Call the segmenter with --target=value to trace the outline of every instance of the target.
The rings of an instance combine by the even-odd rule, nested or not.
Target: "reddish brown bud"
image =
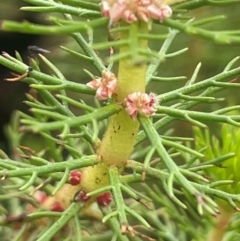
[[[82,190],[78,193],[77,197],[80,201],[85,202],[91,197],[87,196],[87,193],[84,191]]]
[[[53,203],[50,209],[52,211],[59,212],[63,212],[64,210],[64,209],[59,201],[57,201]]]
[[[106,206],[110,204],[112,200],[112,196],[110,192],[106,192],[102,194],[103,195],[98,196],[96,200],[97,200],[98,204],[102,206]]]
[[[74,170],[70,172],[69,183],[74,186],[75,186],[79,184],[80,184],[81,180],[81,172],[76,170]]]
[[[39,204],[43,204],[47,199],[48,198],[46,193],[44,192],[39,192],[38,194],[37,192],[36,200],[37,200]]]

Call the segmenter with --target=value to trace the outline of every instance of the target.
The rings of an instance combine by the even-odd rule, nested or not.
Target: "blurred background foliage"
[[[161,93],[180,87],[189,79],[198,63],[201,62],[202,66],[198,76],[198,81],[212,76],[222,71],[226,64],[232,59],[237,56],[240,51],[240,45],[219,45],[207,40],[183,34],[179,34],[174,41],[168,52],[170,53],[188,47],[188,51],[177,57],[165,60],[160,66],[158,72],[159,76],[186,76],[188,79],[175,82],[171,85],[167,83],[151,83],[147,89]],[[86,63],[80,62],[73,56],[62,50],[59,46],[64,46],[79,52],[81,51],[73,39],[66,36],[47,36],[31,35],[15,33],[8,33],[0,32],[0,50],[7,52],[13,56],[16,49],[23,57],[25,63],[28,63],[28,46],[35,45],[52,51],[46,57],[60,69],[67,79],[78,82],[84,83],[89,81],[89,76],[81,70],[86,69],[94,74],[98,74]],[[27,85],[23,83],[10,83],[3,80],[10,75],[10,71],[2,66],[0,66],[0,127],[0,148],[9,153],[9,145],[4,134],[4,126],[9,122],[12,111],[16,109],[27,111],[27,108],[22,101],[26,99],[25,94],[29,89]],[[207,17],[218,15],[225,15],[227,19],[219,21],[206,25],[206,28],[215,30],[222,29],[236,29],[239,25],[239,4],[235,4],[227,7],[203,7],[193,11],[189,12],[189,16],[193,17],[197,20]],[[0,8],[1,10],[0,19],[6,19],[18,21],[22,21],[26,20],[30,22],[43,24],[47,19],[47,15],[43,14],[19,11],[19,7],[28,5],[19,0],[0,1]],[[225,97],[227,100],[236,104],[239,103],[238,92],[232,88],[216,94],[219,97]],[[176,134],[182,136],[190,135],[191,127],[189,124],[182,122],[177,122]],[[108,38],[106,29],[100,29],[95,32],[93,37],[95,43]],[[200,105],[194,108],[215,109],[216,105],[220,105],[217,103],[209,105]],[[160,41],[154,41],[150,43],[150,47],[157,50],[161,45]],[[159,25],[152,30],[160,34],[167,30]],[[107,51],[102,51],[99,53],[104,59],[107,55]],[[49,73],[47,68],[40,63],[41,70]],[[75,93],[76,99],[80,99]],[[218,132],[216,127],[214,131]]]

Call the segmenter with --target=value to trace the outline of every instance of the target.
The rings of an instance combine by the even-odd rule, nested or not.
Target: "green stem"
[[[93,167],[85,168],[82,172],[82,177],[81,186],[86,192],[90,192],[105,186],[109,184],[108,166],[114,165],[121,170],[129,158],[133,148],[139,127],[139,122],[131,119],[124,109],[112,116],[102,141],[98,149],[98,155],[102,161]],[[144,33],[148,32],[147,23],[137,22],[132,24],[125,31],[121,32],[121,39],[126,39],[131,38],[129,46],[120,47],[119,52],[121,54],[130,52],[134,60],[130,59],[124,59],[119,62],[118,77],[118,86],[116,96],[116,102],[122,103],[128,95],[136,91],[145,92],[146,78],[146,73],[147,67],[146,63],[139,65],[134,64],[137,57],[138,53],[132,50],[136,45],[144,49],[148,48],[148,40],[140,40],[135,36],[138,36],[139,32]]]
[[[52,130],[63,129],[66,125],[67,124],[69,128],[76,127],[92,122],[92,120],[102,120],[112,114],[114,114],[120,110],[120,107],[116,105],[109,105],[95,111],[91,113],[81,116],[69,118],[62,120],[45,123],[41,123],[33,120],[23,119],[22,119],[21,123],[29,125],[34,125],[32,126],[22,126],[21,131],[28,131],[41,132],[49,130]]]
[[[116,206],[116,210],[118,213],[120,224],[121,225],[127,225],[128,221],[127,222],[127,217],[125,211],[125,205],[124,200],[122,194],[120,182],[119,177],[119,173],[117,168],[116,167],[112,167],[108,169],[110,170],[109,171],[110,183],[112,187],[112,191],[114,199]]]
[[[49,229],[45,232],[44,233],[41,237],[36,240],[39,241],[47,241],[51,240],[51,239],[61,228],[65,226],[70,219],[74,217],[74,215],[80,211],[81,207],[82,206],[78,203],[72,203],[67,210],[65,210],[63,214]]]
[[[79,22],[79,25],[73,24],[74,25],[61,26],[49,25],[49,26],[37,24],[28,23],[28,22],[19,23],[14,21],[6,20],[2,21],[0,27],[1,30],[6,31],[23,33],[32,34],[53,35],[69,34],[80,31],[86,31],[86,30],[91,28],[92,27],[97,27],[101,26],[106,25],[107,21],[107,19],[106,18],[103,18],[99,19],[93,20],[88,23],[83,23]]]
[[[115,165],[121,167],[125,164],[129,157],[133,149],[133,147],[139,127],[139,121],[133,121],[126,112],[127,111],[123,110],[111,117],[107,130],[100,146],[98,152],[104,162],[108,165]],[[134,64],[131,60],[127,59],[122,59],[119,64],[118,75],[118,87],[116,97],[116,102],[122,102],[130,94],[138,91],[145,92],[146,78],[146,73],[147,67],[146,63],[139,65]],[[136,36],[139,32],[144,33],[148,33],[147,25],[146,23],[138,22],[131,25],[129,31],[125,31],[121,33],[121,39],[127,39],[131,37],[131,35]],[[136,43],[143,49],[148,49],[148,40],[137,40],[140,42]],[[132,46],[125,46],[120,48],[119,53],[124,53],[129,52]]]
[[[70,170],[75,169],[82,168],[86,166],[90,166],[96,164],[97,160],[96,160],[95,156],[84,156],[83,158],[71,160],[66,162],[50,163],[48,165],[32,167],[21,168],[14,170],[1,170],[0,173],[0,177],[16,177],[32,175],[33,172],[37,172],[38,175],[42,175],[50,173],[63,171],[67,168],[72,169]],[[5,161],[3,160],[0,159],[0,161]]]
[[[187,120],[191,122],[190,120],[185,117],[187,117],[191,118],[195,120],[211,121],[218,122],[228,123],[239,126],[240,124],[236,121],[240,121],[240,116],[238,115],[222,115],[216,114],[209,112],[201,112],[184,110],[176,109],[170,108],[172,107],[159,106],[158,108],[158,112],[166,114],[169,116],[173,116],[178,118]]]
[[[216,76],[211,78],[204,81],[213,81],[214,79],[218,81],[223,81],[227,79],[235,76],[239,74],[240,70],[240,68],[236,68],[232,70],[229,70],[236,59],[236,58],[228,64],[223,72]],[[160,119],[154,123],[154,126],[156,130],[162,128],[176,119],[175,117],[171,116],[167,116]],[[161,103],[167,102],[176,98],[172,96],[177,95],[182,94],[181,88],[170,92],[169,91],[167,95],[163,94],[158,97],[161,101]],[[223,89],[224,88],[218,87],[209,87],[199,95],[197,96],[201,97],[208,96],[214,93]],[[191,108],[200,103],[199,102],[199,101],[194,100],[196,101],[189,101],[184,105],[180,106],[179,109],[184,110],[190,109]],[[137,139],[135,145],[139,144],[141,142],[146,138],[146,135],[143,130],[138,133]]]
[[[149,118],[142,116],[143,117],[139,117],[139,119],[144,130],[146,134],[151,142],[152,146],[155,147],[156,151],[163,162],[164,162],[170,173],[174,175],[179,182],[187,191],[193,195],[196,195],[198,192],[196,188],[191,185],[189,181],[182,175],[179,168],[178,167],[169,155],[162,143],[162,140],[155,129]]]
[[[56,77],[51,76],[35,70],[29,72],[29,74],[31,78],[25,78],[24,81],[29,82],[33,82],[32,78],[33,78],[38,81],[36,81],[35,81],[38,85],[40,80],[43,84],[48,85],[59,85],[63,87],[60,89],[68,90],[80,93],[89,94],[94,94],[94,90],[86,86],[87,85],[77,83],[72,81],[66,80],[64,82],[60,79]],[[19,74],[24,74],[28,71],[29,67],[29,66],[23,63],[14,61],[15,60],[17,60],[12,57],[13,58],[9,59],[6,57],[0,55],[0,64],[12,70],[21,73]]]
[[[220,31],[209,31],[198,27],[194,27],[194,25],[192,24],[186,23],[182,23],[178,21],[167,18],[163,21],[163,25],[167,26],[171,28],[176,29],[184,33],[192,35],[196,35],[202,38],[207,39],[213,40],[214,42],[222,44],[226,44],[239,43],[240,41],[240,37],[231,35],[231,32],[227,35],[223,33]]]

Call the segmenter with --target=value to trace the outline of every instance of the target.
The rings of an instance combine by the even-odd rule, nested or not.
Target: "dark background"
[[[7,152],[8,152],[8,145],[4,129],[6,125],[9,121],[12,113],[15,110],[27,111],[27,106],[23,102],[25,99],[25,93],[29,91],[29,87],[25,83],[17,82],[8,82],[3,79],[11,76],[11,71],[3,66],[0,65],[0,148]],[[24,62],[28,64],[29,59],[28,58],[29,54],[28,50],[28,46],[32,45],[36,45],[51,50],[51,53],[58,51],[59,42],[64,39],[62,36],[58,37],[54,37],[35,35],[31,35],[25,34],[4,32],[0,31],[0,52],[4,51],[13,56],[15,55],[15,51],[18,51],[23,58]],[[21,6],[26,6],[27,4],[19,0],[4,0],[0,2],[0,20],[4,20],[27,21],[35,23],[43,24],[46,20],[46,16],[30,12],[25,12],[20,10]]]

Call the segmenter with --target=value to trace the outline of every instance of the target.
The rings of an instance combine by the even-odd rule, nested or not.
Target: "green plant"
[[[3,235],[19,240],[135,240],[210,240],[214,225],[212,216],[219,216],[219,199],[226,201],[234,208],[238,210],[236,202],[240,201],[239,193],[226,189],[221,190],[217,187],[232,182],[233,176],[230,180],[208,173],[212,179],[204,176],[208,171],[234,156],[232,152],[219,152],[205,160],[205,145],[198,147],[197,141],[194,149],[193,138],[176,136],[172,131],[166,130],[167,125],[177,120],[182,120],[200,128],[207,128],[208,122],[221,123],[239,127],[240,115],[228,113],[239,109],[239,105],[225,106],[219,104],[217,108],[209,111],[194,110],[198,104],[216,104],[225,100],[212,95],[227,88],[240,86],[236,79],[240,72],[240,67],[234,67],[240,57],[235,58],[226,65],[222,72],[209,78],[197,80],[201,65],[197,65],[191,76],[182,87],[175,88],[175,81],[187,79],[183,76],[163,77],[157,75],[159,66],[169,59],[182,54],[188,49],[184,48],[168,54],[170,46],[179,33],[192,35],[221,44],[240,44],[239,30],[209,30],[202,26],[223,20],[224,16],[212,16],[196,20],[191,15],[195,9],[208,6],[225,7],[232,4],[239,5],[237,0],[197,0],[173,2],[156,0],[136,1],[107,0],[100,2],[72,0],[49,1],[45,0],[24,0],[33,6],[22,7],[22,10],[46,13],[60,13],[49,17],[49,25],[39,25],[26,22],[20,23],[7,20],[1,21],[1,30],[33,34],[70,35],[80,47],[81,51],[62,47],[64,51],[78,58],[79,64],[87,62],[91,71],[82,69],[88,76],[89,80],[88,84],[68,80],[58,68],[43,55],[45,51],[36,47],[32,49],[35,53],[26,65],[17,51],[15,58],[4,52],[0,58],[0,63],[19,74],[5,80],[10,81],[22,81],[28,83],[38,93],[39,97],[28,94],[26,103],[30,108],[31,114],[17,112],[6,130],[14,155],[12,159],[2,152],[0,162],[1,192],[0,199],[5,201],[1,208],[2,218],[1,223]],[[167,82],[171,90],[161,94],[144,92],[154,82]],[[149,49],[150,41],[163,41],[159,51]],[[109,33],[99,40],[94,34],[98,29]],[[41,64],[47,65],[53,75],[41,72]],[[107,60],[95,51],[110,50]],[[71,105],[78,109],[77,115],[70,109]],[[93,101],[83,100],[85,95],[89,95]],[[11,216],[12,211],[15,213],[20,210],[21,215]],[[81,100],[75,99],[71,92],[76,93]],[[33,144],[32,138],[37,138],[37,144]],[[153,32],[157,30],[162,30],[161,35]],[[14,230],[11,236],[8,227]],[[7,213],[8,208],[13,210]]]

